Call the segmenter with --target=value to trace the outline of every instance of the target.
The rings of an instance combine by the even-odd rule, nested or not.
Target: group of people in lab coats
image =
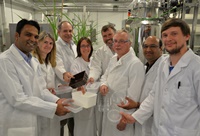
[[[200,62],[200,58],[193,53],[192,50],[187,47],[187,43],[190,37],[190,30],[188,25],[181,19],[169,19],[162,25],[161,34],[162,42],[158,37],[150,36],[146,39],[142,45],[143,53],[147,61],[144,68],[143,63],[138,59],[132,47],[132,36],[125,30],[121,30],[117,31],[112,25],[106,25],[102,27],[101,33],[105,45],[98,49],[91,58],[93,51],[92,43],[90,39],[86,37],[81,38],[76,46],[72,40],[73,27],[68,21],[62,21],[58,26],[58,33],[59,37],[57,41],[47,32],[40,32],[39,24],[35,21],[23,19],[17,23],[15,41],[8,50],[0,55],[0,106],[1,110],[0,115],[0,135],[5,136],[63,136],[65,124],[67,123],[70,136],[96,136],[164,136],[178,135],[183,136],[199,136],[200,115],[199,106],[199,85],[200,71],[198,68]],[[125,96],[126,103],[111,104],[109,110],[99,111],[97,106],[88,109],[84,109],[78,113],[74,114],[74,121],[70,112],[66,107],[70,105],[62,102],[71,97],[70,93],[60,95],[56,96],[55,89],[58,86],[66,86],[74,74],[81,72],[84,71],[89,75],[88,83],[100,82],[98,97],[111,98],[113,94],[117,92],[121,93]],[[113,109],[120,111],[122,118],[116,123],[111,122],[108,118],[108,112]],[[163,45],[169,54],[166,56],[162,55]],[[83,86],[76,90],[85,90]]]

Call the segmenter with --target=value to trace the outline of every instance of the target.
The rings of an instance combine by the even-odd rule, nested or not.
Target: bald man
[[[140,103],[147,97],[152,88],[157,75],[157,71],[159,64],[163,59],[164,58],[162,55],[162,41],[158,38],[154,36],[149,36],[144,42],[142,46],[143,50],[144,57],[146,58],[147,62],[145,65],[145,79],[142,90],[142,93],[140,97]],[[135,136],[151,136],[151,130],[153,119],[153,117],[151,117],[142,125],[138,123],[135,124]]]

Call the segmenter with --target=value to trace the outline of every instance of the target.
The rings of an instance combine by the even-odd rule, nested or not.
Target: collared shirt
[[[32,56],[29,52],[28,56],[22,52],[22,51],[17,48],[15,44],[14,45],[14,46],[19,52],[26,62],[30,65],[32,65],[30,63]]]
[[[70,47],[70,48],[76,57],[76,54],[72,48],[72,46],[75,44],[71,39],[70,43],[68,43],[61,39],[63,38],[59,37],[58,37],[62,44]]]
[[[146,69],[145,74],[147,73],[154,64],[159,58],[159,57],[154,61],[155,62],[150,65],[148,62],[144,65],[146,65]]]

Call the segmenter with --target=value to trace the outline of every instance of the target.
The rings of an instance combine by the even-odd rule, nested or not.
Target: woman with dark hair
[[[81,136],[79,135],[88,136],[94,136],[96,135],[95,116],[94,111],[94,107],[90,107],[92,108],[85,109],[75,114],[74,115],[74,136]],[[74,74],[81,73],[79,72],[85,71],[88,76],[89,72],[89,68],[90,58],[92,55],[93,50],[92,43],[90,39],[86,37],[82,37],[78,42],[77,47],[77,56],[74,62],[71,67],[71,73]],[[83,86],[77,89],[78,90],[83,90],[84,88]]]
[[[78,42],[77,47],[77,57],[71,67],[71,72],[73,75],[83,71],[86,71],[86,74],[89,74],[89,68],[88,66],[90,61],[90,57],[92,56],[93,49],[91,40],[90,39],[86,37],[82,37]]]

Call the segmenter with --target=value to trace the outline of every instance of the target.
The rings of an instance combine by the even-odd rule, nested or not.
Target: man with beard
[[[103,40],[105,44],[97,50],[93,56],[92,61],[91,59],[91,64],[89,74],[89,78],[88,82],[92,83],[96,81],[99,81],[100,78],[105,72],[111,57],[114,55],[114,51],[112,45],[113,47],[113,37],[116,32],[116,30],[113,25],[106,25],[102,27],[101,32]],[[102,112],[100,112],[98,111],[98,107],[96,107],[97,109],[95,110],[96,118],[97,125],[98,135],[101,135],[102,119]],[[101,95],[98,94],[98,99],[100,99]]]
[[[113,37],[116,31],[116,30],[113,25],[106,25],[102,27],[101,32],[103,40],[105,44],[105,45],[99,48],[93,56],[92,60],[91,61],[91,65],[89,75],[89,82],[91,82],[98,81],[103,74],[104,74],[109,62],[111,57],[114,55],[114,51],[112,46],[113,44]]]
[[[190,37],[190,29],[188,25],[183,20],[174,18],[168,20],[162,25],[161,32],[162,40],[166,50],[170,54],[164,61],[160,63],[158,70],[157,77],[154,84],[153,88],[148,97],[143,101],[138,110],[131,115],[122,112],[122,117],[124,122],[129,123],[140,122],[138,123],[143,124],[153,113],[153,117],[152,136],[170,136],[174,135],[181,136],[199,136],[200,132],[199,128],[200,120],[200,112],[199,108],[200,104],[200,68],[200,60],[199,56],[195,55],[193,51],[187,47],[187,42]]]

